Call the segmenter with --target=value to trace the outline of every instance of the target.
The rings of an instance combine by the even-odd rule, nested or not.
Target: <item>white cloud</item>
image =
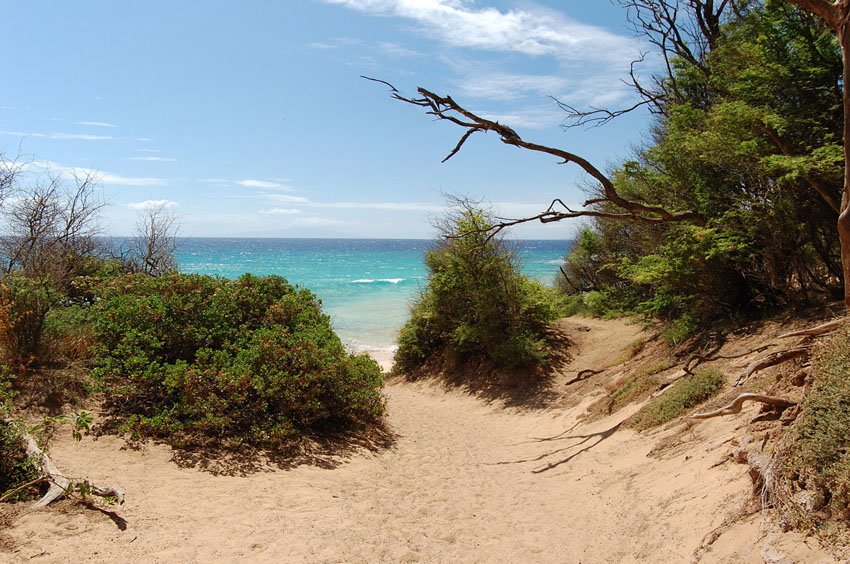
[[[243,187],[260,189],[265,190],[279,190],[292,191],[291,187],[278,181],[274,181],[253,179],[238,180],[235,183]]]
[[[534,75],[495,73],[493,74],[477,74],[472,77],[464,79],[460,84],[460,91],[467,96],[477,98],[505,101],[517,99],[528,93],[557,96],[567,88],[569,82],[563,77],[548,75]]]
[[[580,61],[631,61],[637,54],[637,43],[633,39],[615,34],[601,28],[576,22],[557,12],[536,8],[517,9],[504,11],[491,7],[478,8],[472,0],[325,0],[326,2],[373,14],[388,15],[412,20],[420,26],[421,31],[451,46],[506,52],[517,52],[532,56],[547,55],[565,60]]]
[[[82,178],[90,177],[99,183],[107,185],[134,186],[144,187],[145,186],[162,186],[168,184],[167,180],[163,178],[141,177],[130,177],[85,167],[70,167],[55,162],[43,160],[35,160],[15,165],[21,170],[41,169],[61,176],[68,175],[73,177]]]
[[[436,213],[441,212],[445,210],[445,206],[437,204],[412,202],[408,203],[402,202],[331,202],[327,203],[323,202],[305,202],[306,206],[318,208],[345,209],[364,209],[394,211],[410,211]]]
[[[327,43],[319,42],[313,42],[308,45],[313,49],[326,50],[331,50],[337,48],[337,45]]]
[[[382,52],[388,55],[398,57],[403,57],[420,56],[419,52],[407,48],[397,43],[385,42],[379,42],[377,45]]]
[[[75,123],[75,125],[89,126],[93,127],[114,128],[117,126],[109,122],[90,121],[80,121]]]
[[[161,157],[151,156],[146,157],[132,157],[127,160],[134,161],[139,161],[160,162],[174,162],[177,160],[174,158]]]
[[[301,210],[293,208],[273,208],[269,209],[262,210],[258,213],[265,215],[296,215],[301,213]]]
[[[69,133],[52,133],[47,135],[47,138],[58,140],[74,140],[97,141],[113,140],[113,136]]]
[[[148,200],[144,201],[126,204],[127,208],[135,210],[143,210],[153,208],[172,208],[178,206],[177,202],[169,200]]]
[[[295,204],[305,204],[310,203],[308,199],[304,197],[279,194],[272,194],[267,196],[268,199],[275,202]]]

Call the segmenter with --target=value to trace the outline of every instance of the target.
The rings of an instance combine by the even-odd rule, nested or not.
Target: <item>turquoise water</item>
[[[310,289],[322,300],[325,312],[331,316],[335,328],[348,349],[359,352],[392,352],[398,331],[407,317],[410,305],[426,282],[427,273],[423,260],[425,251],[433,245],[433,241],[422,240],[310,239],[251,239],[187,238],[180,240],[176,256],[181,272],[204,274],[235,278],[245,273],[260,275],[276,274],[284,277],[290,282]],[[545,283],[551,283],[570,245],[570,241],[515,241],[523,270],[526,274]]]

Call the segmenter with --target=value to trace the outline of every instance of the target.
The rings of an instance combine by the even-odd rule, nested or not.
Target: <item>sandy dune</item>
[[[54,459],[70,474],[126,487],[127,503],[118,510],[127,523],[123,532],[105,515],[75,507],[30,513],[19,519],[9,533],[18,542],[14,553],[0,553],[0,560],[51,562],[607,562],[690,562],[702,538],[742,505],[750,489],[745,467],[729,463],[714,465],[730,451],[729,443],[742,419],[725,418],[695,425],[665,457],[646,456],[665,431],[650,438],[616,427],[634,408],[588,425],[576,422],[588,404],[544,410],[520,410],[427,383],[394,383],[386,386],[390,425],[398,437],[392,448],[374,453],[358,452],[331,469],[305,465],[286,471],[273,466],[242,476],[223,476],[176,465],[169,448],[150,444],[140,451],[126,450],[119,438],[84,439],[81,445],[62,439],[53,446]],[[831,561],[795,538],[766,531],[757,517],[737,525],[706,554],[703,561]],[[580,320],[590,331],[580,331],[572,369],[598,365],[634,339],[640,329],[620,322]]]

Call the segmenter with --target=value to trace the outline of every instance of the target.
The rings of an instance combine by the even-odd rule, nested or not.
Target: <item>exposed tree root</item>
[[[99,487],[88,482],[76,483],[67,478],[56,466],[50,458],[38,445],[34,438],[29,433],[23,433],[23,437],[26,443],[26,454],[38,460],[43,475],[42,480],[50,484],[49,488],[45,495],[33,505],[33,508],[44,508],[54,501],[63,497],[75,489],[85,493],[107,498],[116,498],[119,504],[123,504],[125,492],[122,488],[114,487]]]
[[[799,330],[783,334],[778,337],[780,339],[802,336],[808,336],[812,337],[821,336],[837,329],[847,322],[848,318],[847,317],[833,320],[829,322],[807,329]]]
[[[715,361],[723,359],[727,360],[740,358],[752,354],[756,354],[777,345],[770,343],[746,352],[734,355],[707,355],[693,354],[688,358],[683,366],[684,373],[688,375],[693,375],[693,370],[702,363]]]
[[[748,401],[753,401],[776,407],[786,408],[794,405],[798,402],[791,401],[783,398],[752,393],[745,393],[740,395],[728,405],[713,411],[694,414],[689,417],[692,419],[705,419],[722,416],[736,414],[740,412],[744,403]]]
[[[598,369],[583,369],[578,372],[576,377],[566,383],[567,386],[587,379],[594,375],[604,372],[604,370]]]
[[[807,358],[810,353],[810,347],[806,346],[800,346],[771,353],[750,363],[736,381],[734,386],[739,386],[745,382],[748,378],[758,371],[773,366],[798,358]]]

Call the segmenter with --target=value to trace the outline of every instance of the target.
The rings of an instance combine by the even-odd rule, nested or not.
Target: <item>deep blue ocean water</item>
[[[408,315],[410,305],[426,282],[427,272],[424,263],[424,252],[435,243],[427,240],[359,239],[258,239],[184,238],[179,240],[176,256],[181,272],[235,278],[245,273],[260,275],[276,274],[299,286],[309,288],[322,300],[325,312],[331,316],[334,326],[344,343],[351,351],[389,354],[393,350],[398,331]],[[511,242],[516,246],[523,270],[527,275],[548,284],[553,282],[571,241],[523,241]]]

